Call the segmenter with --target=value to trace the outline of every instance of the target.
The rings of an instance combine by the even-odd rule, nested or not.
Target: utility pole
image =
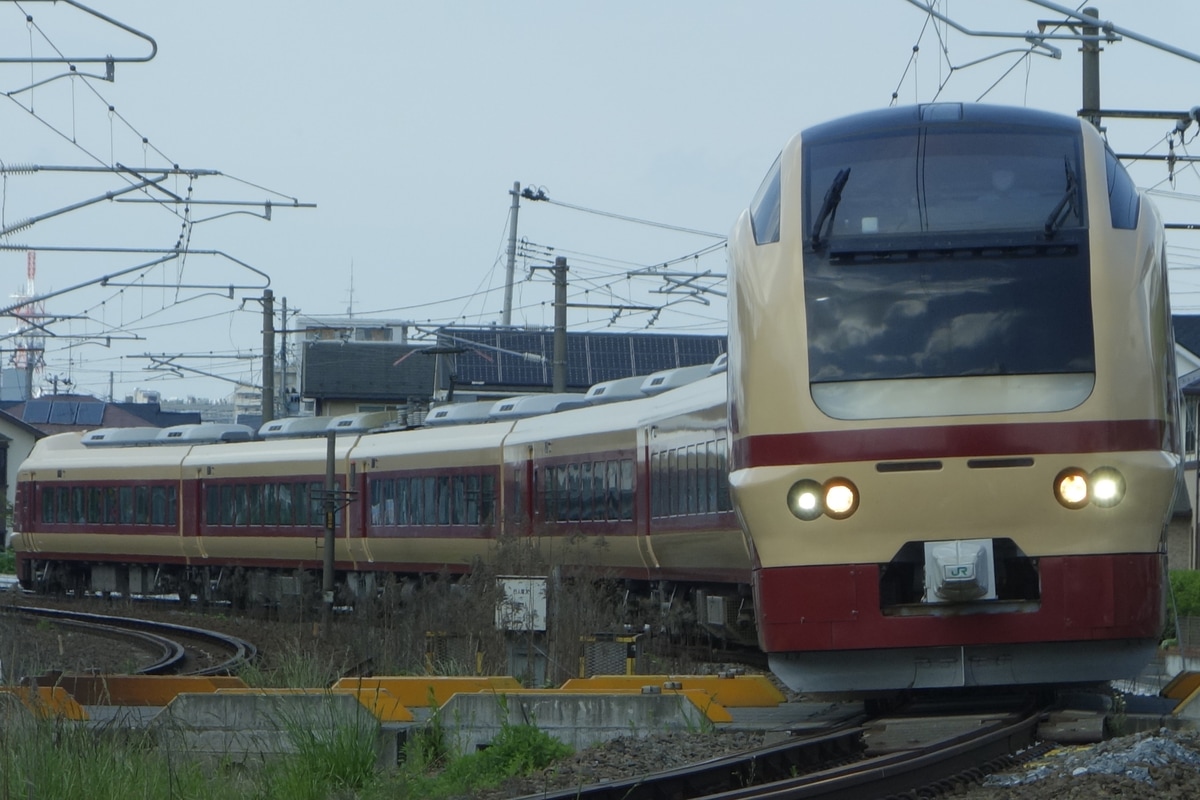
[[[509,237],[504,302],[502,314],[502,325],[507,326],[511,325],[512,300],[514,279],[517,236],[517,228],[520,194],[520,182],[514,182],[511,192],[512,200],[510,211]]]
[[[282,339],[279,351],[280,377],[279,393],[281,401],[279,406],[284,417],[288,416],[290,412],[288,400],[287,344],[288,329],[287,318],[287,302],[286,297],[281,300],[281,329]]]
[[[1099,38],[1100,28],[1093,25],[1083,25],[1082,29],[1084,37],[1081,44],[1082,62],[1082,107],[1088,120],[1097,129],[1101,129],[1100,70],[1100,54],[1101,50]],[[1093,7],[1083,8],[1083,14],[1099,20],[1099,10]]]
[[[263,384],[261,402],[262,424],[274,419],[275,382],[274,377],[274,330],[273,307],[273,291],[265,288],[262,299],[263,310]]]
[[[567,338],[566,334],[567,290],[567,265],[565,257],[559,256],[555,258],[554,275],[555,298],[554,303],[553,362],[553,391],[558,394],[566,391]]]
[[[327,623],[332,612],[334,601],[334,555],[336,508],[337,499],[335,493],[336,486],[335,479],[336,432],[331,430],[327,434],[326,474],[324,490],[324,514],[325,518],[324,533],[322,592],[325,618]]]

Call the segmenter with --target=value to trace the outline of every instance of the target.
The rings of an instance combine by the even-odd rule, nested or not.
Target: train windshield
[[[1015,230],[1044,231],[1047,222],[1057,215],[1057,227],[1083,226],[1078,137],[1061,131],[973,130],[965,134],[960,126],[888,130],[808,147],[805,163],[806,234],[820,225],[822,238],[935,232]],[[835,210],[819,219],[830,189],[841,185]]]
[[[995,400],[997,411],[1055,410],[1073,407],[1087,397],[1094,383],[1095,364],[1086,218],[1077,132],[992,126],[933,126],[809,144],[805,157],[805,288],[811,389],[817,404],[833,417],[852,418],[967,413]],[[946,398],[970,396],[958,388],[965,379],[981,395],[957,408]]]

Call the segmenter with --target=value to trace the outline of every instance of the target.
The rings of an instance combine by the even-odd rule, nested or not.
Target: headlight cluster
[[[1068,509],[1080,509],[1091,503],[1099,507],[1108,508],[1117,505],[1125,495],[1126,488],[1125,479],[1117,470],[1109,467],[1101,467],[1089,473],[1079,468],[1068,468],[1061,471],[1056,477],[1054,483],[1054,494],[1059,503]]]
[[[787,501],[789,510],[799,519],[808,521],[816,519],[823,515],[836,519],[845,519],[855,512],[859,504],[858,490],[852,482],[843,478],[833,478],[822,484],[814,480],[806,479],[797,482],[788,490]]]

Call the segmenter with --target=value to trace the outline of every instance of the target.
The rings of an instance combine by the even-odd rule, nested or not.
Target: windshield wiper
[[[1045,224],[1045,232],[1048,238],[1053,238],[1057,231],[1065,222],[1070,213],[1074,214],[1077,219],[1081,219],[1078,206],[1078,182],[1074,171],[1071,166],[1069,159],[1064,158],[1064,165],[1066,177],[1066,191],[1047,218]]]
[[[821,234],[827,220],[831,219],[840,201],[842,192],[848,180],[851,169],[847,166],[837,173],[825,195],[823,203],[813,225],[811,236],[811,245],[814,250],[820,249],[823,243],[821,238]]]

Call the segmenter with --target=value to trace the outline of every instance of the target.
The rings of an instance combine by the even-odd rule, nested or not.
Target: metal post
[[[280,377],[278,390],[280,398],[279,408],[284,417],[290,416],[288,388],[287,353],[287,338],[288,334],[287,311],[287,302],[286,297],[281,300],[281,320],[282,328],[281,332],[282,338],[279,353]]]
[[[565,257],[559,256],[555,258],[554,275],[555,298],[554,303],[553,360],[553,391],[557,393],[566,392],[566,365],[567,359],[566,318],[567,266]]]
[[[336,506],[335,501],[335,481],[334,477],[336,433],[330,430],[327,434],[327,447],[324,509],[325,513],[325,521],[322,586],[324,607],[327,614],[332,611],[334,600],[334,547]]]
[[[274,365],[274,330],[273,307],[273,291],[265,288],[262,299],[263,311],[263,382],[261,404],[262,424],[274,419],[273,413],[275,396]]]
[[[511,325],[511,317],[517,234],[517,227],[520,193],[520,182],[514,182],[511,192],[512,196],[512,203],[510,211],[510,226],[507,259],[506,279],[502,317],[502,325],[507,326]]]
[[[1100,106],[1100,55],[1101,49],[1099,40],[1085,38],[1082,42],[1082,108],[1087,118],[1098,130],[1101,126]],[[1095,26],[1083,25],[1082,30],[1085,37],[1098,36],[1101,28]],[[1099,13],[1094,6],[1083,9],[1085,15],[1099,19]]]

